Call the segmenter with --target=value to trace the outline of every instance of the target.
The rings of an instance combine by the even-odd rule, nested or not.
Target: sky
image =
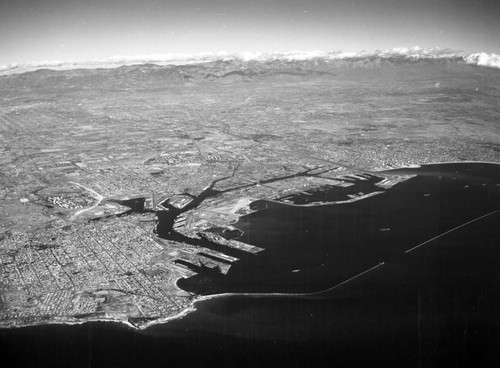
[[[87,61],[122,56],[181,53],[189,54],[224,51],[234,53],[246,51],[277,52],[322,50],[327,52],[340,50],[348,52],[383,50],[399,47],[450,48],[470,53],[483,52],[500,54],[500,0],[247,0],[143,0],[139,1],[123,0],[0,0],[0,65],[46,61]]]

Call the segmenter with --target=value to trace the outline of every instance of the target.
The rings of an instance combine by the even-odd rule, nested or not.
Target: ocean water
[[[266,248],[258,259],[244,260],[223,280],[217,280],[219,290],[228,294],[209,297],[195,304],[196,310],[185,317],[139,331],[120,324],[96,322],[75,326],[45,325],[0,331],[2,361],[11,366],[107,366],[111,367],[128,366],[253,366],[399,366],[496,366],[500,361],[496,349],[500,344],[500,225],[499,200],[500,165],[482,163],[435,164],[397,171],[417,175],[383,194],[349,204],[307,208],[289,206],[269,202],[265,209],[240,219],[237,226],[245,232],[240,240]]]
[[[189,291],[205,294],[230,292],[297,293],[319,292],[329,288],[383,262],[393,262],[402,257],[406,251],[440,234],[500,208],[500,165],[483,163],[427,165],[423,167],[396,170],[385,173],[390,177],[391,173],[416,175],[410,179],[397,185],[383,193],[356,202],[321,206],[298,206],[268,201],[259,201],[254,205],[262,207],[260,211],[241,217],[234,226],[243,231],[243,235],[235,239],[265,249],[257,255],[243,254],[225,277],[198,276],[180,282],[179,286]],[[368,187],[365,180],[354,184],[366,193],[382,190],[374,185]]]

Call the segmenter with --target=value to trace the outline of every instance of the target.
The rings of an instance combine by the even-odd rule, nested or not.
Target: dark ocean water
[[[204,294],[230,292],[272,292],[301,293],[316,292],[326,289],[382,262],[394,262],[403,256],[405,251],[448,230],[500,208],[500,164],[464,164],[428,165],[422,168],[394,170],[399,173],[418,175],[381,194],[355,202],[333,205],[307,207],[267,201],[257,201],[253,205],[264,209],[240,218],[235,226],[244,232],[237,240],[266,249],[256,256],[239,254],[240,261],[233,266],[226,277],[207,281],[204,275],[181,281],[178,285],[187,290]],[[355,184],[352,188],[368,193],[382,189],[366,184],[371,181],[367,180]]]
[[[306,295],[264,295],[234,294],[217,297],[196,303],[197,310],[181,319],[139,331],[113,323],[88,323],[77,326],[40,326],[0,331],[1,361],[7,366],[83,366],[87,367],[154,366],[275,366],[450,367],[476,365],[497,367],[500,363],[497,348],[500,344],[500,164],[456,164],[428,165],[418,169],[402,169],[398,171],[418,175],[383,194],[347,205],[303,208],[267,202],[267,208],[241,219],[237,226],[245,232],[241,240],[266,248],[259,261],[243,262],[218,286],[226,291],[247,291],[314,292]],[[381,262],[380,266],[333,289],[329,288]],[[434,239],[411,251],[407,251],[429,239]]]

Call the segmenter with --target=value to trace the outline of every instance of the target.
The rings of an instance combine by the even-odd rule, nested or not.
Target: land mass
[[[352,60],[332,63],[320,59],[301,61],[245,62],[232,60],[181,66],[136,65],[112,69],[55,71],[43,70],[0,77],[0,322],[3,327],[58,322],[78,323],[98,318],[126,322],[139,327],[185,314],[202,295],[218,291],[210,287],[180,288],[177,282],[202,274],[226,274],[243,258],[265,252],[264,246],[244,241],[245,236],[237,225],[239,219],[260,210],[264,199],[301,207],[347,203],[383,193],[411,178],[408,173],[383,173],[379,170],[436,162],[477,161],[500,162],[500,140],[498,132],[500,70],[468,65],[457,59],[412,61],[401,59]]]

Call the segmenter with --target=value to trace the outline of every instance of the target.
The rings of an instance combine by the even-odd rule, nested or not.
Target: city
[[[207,271],[226,275],[234,264],[267,251],[258,245],[252,245],[233,239],[243,235],[234,225],[240,217],[259,210],[259,199],[308,206],[357,201],[383,192],[410,178],[404,175],[379,174],[379,170],[436,162],[472,160],[499,161],[494,132],[496,122],[474,104],[474,99],[483,97],[473,84],[466,92],[468,98],[449,100],[459,86],[453,76],[440,78],[440,89],[432,82],[416,81],[412,73],[395,75],[390,89],[369,78],[360,82],[365,69],[356,74],[342,68],[339,76],[297,75],[227,78],[227,64],[214,77],[218,63],[188,67],[172,67],[194,75],[193,79],[146,80],[134,79],[134,93],[119,84],[138,71],[155,74],[161,69],[139,65],[121,68],[116,80],[100,88],[85,88],[90,72],[81,70],[54,72],[41,70],[22,75],[2,76],[0,95],[3,101],[1,109],[0,241],[1,281],[0,324],[7,327],[59,321],[70,323],[94,319],[122,321],[138,327],[187,313],[201,296],[181,289],[176,282]],[[51,74],[58,73],[78,84],[54,83]],[[101,77],[109,79],[117,71],[103,68]],[[484,118],[480,131],[469,117]],[[158,225],[168,223],[165,231]],[[29,90],[22,83],[32,83]]]

